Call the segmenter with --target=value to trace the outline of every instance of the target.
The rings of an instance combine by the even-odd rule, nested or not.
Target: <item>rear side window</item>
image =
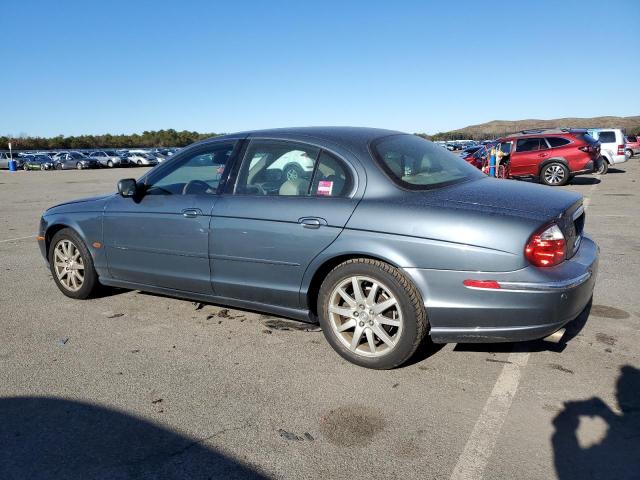
[[[630,142],[637,142],[637,137],[635,136],[627,136],[627,141]]]
[[[616,137],[615,132],[611,131],[603,131],[599,133],[599,137],[598,140],[602,143],[616,143]]]
[[[547,137],[546,139],[552,149],[553,148],[560,147],[566,145],[570,143],[570,140],[560,137]]]
[[[327,196],[331,197],[342,196],[346,196],[350,191],[353,184],[351,176],[345,166],[339,160],[323,150],[320,154],[314,174],[310,194],[317,196]]]
[[[516,148],[516,152],[521,152],[536,151],[541,149],[541,138],[526,138],[517,140]],[[545,143],[544,148],[547,148]]]

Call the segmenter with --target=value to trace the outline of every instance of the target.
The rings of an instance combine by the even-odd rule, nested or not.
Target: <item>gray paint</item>
[[[436,341],[481,341],[520,340],[547,335],[577,315],[590,298],[597,268],[597,246],[586,237],[575,256],[557,267],[541,269],[530,266],[524,257],[524,246],[533,232],[554,220],[571,236],[571,213],[581,205],[581,196],[558,189],[514,181],[494,180],[479,174],[457,185],[425,191],[408,191],[393,183],[372,158],[369,148],[371,140],[400,133],[386,130],[331,127],[273,130],[240,133],[208,140],[185,149],[151,172],[159,172],[184,155],[209,143],[257,138],[289,140],[322,147],[346,161],[356,180],[349,198],[322,198],[239,196],[221,191],[219,195],[147,196],[135,200],[114,194],[62,204],[45,211],[40,227],[43,234],[65,225],[75,229],[90,247],[101,283],[226,304],[310,321],[309,289],[315,273],[327,263],[344,256],[366,256],[378,258],[404,270],[421,292]],[[589,271],[593,273],[588,282],[562,292],[518,292],[470,290],[461,284],[466,278],[541,283],[574,278]],[[322,219],[322,227],[310,230],[298,222],[306,216]],[[185,218],[182,211],[195,208],[201,213],[196,218]],[[103,248],[92,248],[93,241],[102,242]],[[462,161],[452,154],[451,161]]]

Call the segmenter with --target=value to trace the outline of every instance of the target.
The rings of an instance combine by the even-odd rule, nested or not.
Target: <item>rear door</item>
[[[549,156],[548,147],[544,138],[534,137],[521,138],[516,140],[514,150],[511,155],[510,166],[511,174],[515,176],[534,176],[538,175],[539,165]]]
[[[215,295],[293,308],[300,308],[299,291],[303,275],[309,263],[337,238],[353,211],[358,200],[353,193],[357,175],[350,164],[319,147],[303,143],[283,140],[252,139],[248,145],[242,162],[234,175],[234,185],[229,193],[221,196],[214,206],[211,228],[211,266],[213,290]],[[299,175],[290,175],[295,170]]]

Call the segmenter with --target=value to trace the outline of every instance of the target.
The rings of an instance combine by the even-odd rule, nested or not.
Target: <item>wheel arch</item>
[[[323,260],[314,270],[307,287],[302,289],[301,293],[308,309],[313,318],[317,317],[317,300],[320,288],[323,281],[329,273],[333,269],[345,261],[357,258],[363,258],[380,261],[388,264],[396,268],[400,269],[399,265],[389,259],[378,255],[374,255],[367,253],[363,253],[351,252],[330,257]]]
[[[540,175],[544,167],[550,164],[551,163],[560,163],[564,165],[569,171],[569,174],[571,174],[571,169],[570,169],[568,161],[563,157],[551,157],[553,158],[546,159],[542,162],[540,164],[538,168],[538,176]]]

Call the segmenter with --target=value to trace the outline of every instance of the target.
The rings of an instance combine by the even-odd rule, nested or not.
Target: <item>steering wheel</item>
[[[183,188],[182,193],[183,195],[192,194],[202,194],[206,193],[210,189],[210,185],[205,182],[201,180],[190,180]]]

